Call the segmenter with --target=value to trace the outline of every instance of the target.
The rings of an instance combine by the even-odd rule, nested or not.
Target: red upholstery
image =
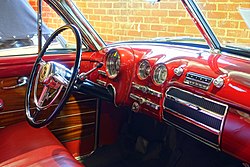
[[[72,156],[66,149],[53,135],[47,128],[36,129],[29,126],[26,122],[22,122],[8,127],[0,131],[0,166],[16,166],[14,167],[21,166],[51,166],[49,167],[58,166],[75,166],[73,167],[84,166],[76,161]]]

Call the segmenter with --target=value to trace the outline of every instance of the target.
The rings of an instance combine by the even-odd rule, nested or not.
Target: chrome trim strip
[[[159,110],[160,109],[160,105],[157,104],[150,101],[146,99],[145,104],[152,108],[156,110]]]
[[[228,105],[225,104],[217,101],[215,101],[211,99],[207,98],[203,96],[198,95],[193,93],[179,88],[174,86],[170,86],[166,91],[165,94],[165,98],[166,96],[168,91],[172,88],[174,88],[186,93],[190,94],[199,98],[205,99],[206,100],[220,105],[225,107],[225,113],[226,113],[228,109]],[[199,106],[199,105],[195,105],[198,106],[199,108],[203,108]]]
[[[75,101],[70,101],[65,103],[68,104],[79,103],[84,102],[96,100],[96,98],[91,98],[93,99],[87,99]],[[0,115],[5,114],[13,113],[18,112],[22,112],[26,110],[24,109],[19,109],[17,110],[10,110],[2,112],[0,112]],[[59,104],[52,104],[54,105],[50,105],[52,106],[56,106]],[[31,110],[34,109],[36,109],[36,107],[32,107],[34,108],[31,108]]]
[[[37,30],[38,34],[37,32],[38,38],[38,52],[36,53],[39,53],[42,49],[43,44],[42,43],[42,26],[43,22],[42,15],[42,9],[43,5],[42,4],[42,0],[37,0],[37,23],[36,21],[37,26]]]
[[[55,132],[63,130],[71,129],[77,127],[86,126],[93,125],[96,123],[94,122],[90,122],[92,123],[88,123],[76,125],[62,128],[55,129],[51,130],[51,132]]]
[[[137,101],[141,104],[142,104],[147,100],[143,98],[132,93],[130,93],[129,97],[136,101]]]
[[[93,109],[92,111],[81,113],[72,114],[68,115],[57,116],[56,119],[65,118],[76,116],[78,116],[83,115],[96,113],[95,109],[94,111]]]
[[[174,126],[181,131],[186,134],[194,138],[207,145],[215,149],[220,151],[219,145],[213,143],[193,133],[183,128],[178,125],[174,124],[176,123],[170,122],[170,121],[163,118],[164,121],[168,124]]]
[[[140,85],[134,82],[132,82],[132,87],[138,90],[142,91],[142,92],[147,94],[148,93],[154,96],[161,98],[162,96],[161,92],[159,92],[150,88],[146,86]]]
[[[226,110],[223,116],[223,118],[221,124],[219,135],[218,140],[219,145],[221,142],[222,132],[224,125],[226,117],[228,110],[228,105],[226,105],[226,109],[224,110]]]
[[[96,98],[92,98],[90,99],[86,99],[73,101],[66,102],[66,104],[78,103],[83,102],[94,101],[98,99]]]
[[[102,75],[103,76],[107,77],[107,73],[106,72],[102,70],[98,70],[98,74]]]
[[[159,110],[160,109],[160,105],[156,104],[157,103],[152,102],[149,100],[136,95],[132,93],[130,93],[129,97],[134,100],[138,102],[142,105],[143,104],[145,104],[150,107],[156,110]]]
[[[45,0],[53,9],[57,11],[66,23],[73,24],[77,26],[81,32],[82,36],[84,40],[85,45],[88,49],[88,47],[92,50],[100,50],[106,46],[106,44],[105,43],[93,28],[73,2],[70,0],[59,0],[61,1],[55,0]]]
[[[203,108],[197,105],[195,105],[191,103],[181,99],[179,99],[173,96],[169,95],[166,96],[169,97],[171,100],[171,98],[175,100],[175,102],[177,102],[181,104],[186,106],[187,107],[194,109],[197,111],[212,117],[218,119],[218,120],[222,120],[223,119],[223,115],[222,115],[215,113],[214,112]],[[164,106],[164,109],[170,109],[168,108]]]
[[[100,125],[99,127],[100,119],[100,109],[101,101],[99,97],[97,100],[96,111],[95,126],[95,134],[94,143],[94,147],[93,151],[95,151],[99,146],[99,131]]]
[[[105,87],[107,83],[106,82],[99,79],[96,80],[98,84]]]
[[[170,109],[166,109],[171,111],[172,112],[166,111],[167,112],[179,118],[195,125],[216,135],[219,135],[219,130],[213,128],[209,126],[199,122],[195,120],[184,115],[174,111]]]
[[[217,101],[212,100],[202,96],[197,95],[185,90],[183,90],[179,88],[172,86],[170,87],[166,90],[165,95],[166,95],[168,94],[166,93],[170,90],[169,89],[173,88],[178,89],[182,91],[193,95],[194,96],[205,99],[206,100],[207,100],[220,105],[225,106],[225,111],[223,116],[222,117],[221,124],[218,136],[218,143],[220,147],[221,139],[222,131],[224,124],[227,112],[228,112],[228,105],[225,104]],[[166,96],[164,98],[164,102],[166,97]],[[164,108],[164,103],[163,106]],[[163,118],[165,121],[164,117]]]
[[[204,16],[200,11],[199,7],[194,0],[181,0],[181,1],[185,8],[188,12],[190,16],[191,16],[194,23],[197,27],[201,34],[207,42],[207,43],[212,51],[214,52],[218,52],[221,48],[220,42],[219,41],[210,27],[209,23],[207,21]]]
[[[114,101],[113,99],[114,103],[114,104],[117,108],[118,106],[116,102],[116,91],[115,87],[111,84],[109,83],[106,87],[106,88],[110,86],[112,89],[114,93]]]

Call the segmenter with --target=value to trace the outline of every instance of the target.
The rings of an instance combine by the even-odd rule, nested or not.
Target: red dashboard
[[[249,103],[250,95],[250,75],[250,60],[226,53],[218,54],[210,53],[209,50],[199,48],[167,45],[147,44],[129,44],[125,46],[111,46],[99,55],[98,61],[103,61],[105,65],[100,69],[91,75],[89,79],[103,87],[108,89],[112,89],[115,97],[113,102],[119,106],[128,106],[135,112],[141,112],[153,117],[158,120],[174,126],[193,137],[219,150],[222,150],[237,157],[243,161],[250,162],[250,121],[249,117],[250,107]],[[117,52],[120,57],[120,69],[116,77],[109,77],[109,65],[112,64],[107,61],[110,52]]]

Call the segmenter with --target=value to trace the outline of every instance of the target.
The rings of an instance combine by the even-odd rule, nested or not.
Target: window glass
[[[35,3],[33,3],[37,1],[32,1],[30,0],[31,4],[25,0],[11,0],[7,1],[1,1],[0,10],[0,18],[1,22],[0,27],[0,56],[24,55],[31,54],[37,54],[38,50],[37,22],[37,12],[36,14],[37,7]],[[57,14],[45,3],[43,3],[43,12],[42,40],[43,45],[45,42],[54,31],[56,29],[61,26],[65,24]],[[49,49],[66,49],[70,48],[75,47],[75,39],[74,39],[71,31],[66,31],[57,37],[50,45]]]
[[[99,34],[105,42],[111,42],[133,40],[150,40],[158,38],[163,40],[170,37],[196,37],[200,38],[202,37],[192,21],[190,17],[185,10],[180,0],[161,0],[160,2],[156,2],[152,0],[130,0],[126,1],[122,0],[109,0],[111,1],[103,0],[98,1],[92,0],[83,1],[81,0],[74,0],[74,1],[78,7],[89,21],[94,28]]]
[[[230,47],[239,47],[241,48],[250,50],[250,1],[248,0],[247,1],[229,0],[226,3],[221,0],[215,1],[213,1],[199,0],[198,3],[204,15],[207,19],[212,29],[216,35],[222,45]]]

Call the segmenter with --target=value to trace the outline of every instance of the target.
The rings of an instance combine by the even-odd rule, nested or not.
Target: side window
[[[36,13],[27,1],[15,1],[12,0],[8,1],[1,1],[0,10],[0,22],[1,20],[0,29],[0,56],[18,55],[27,54],[33,54],[37,53],[37,34],[36,17]],[[43,25],[44,34],[43,34],[44,38],[48,37],[52,31],[45,25]]]
[[[37,54],[38,50],[37,22],[37,14],[34,9],[38,8],[34,5],[37,1],[33,0],[26,1],[28,0],[17,1],[15,0],[10,0],[8,1],[1,1],[0,4],[0,56],[19,56],[33,54]],[[45,42],[53,32],[57,28],[65,24],[59,16],[45,3],[43,3],[43,11],[42,40],[44,45]],[[70,32],[65,32],[59,36],[54,40],[50,46],[50,49],[72,48],[74,45],[74,40],[72,40]]]

